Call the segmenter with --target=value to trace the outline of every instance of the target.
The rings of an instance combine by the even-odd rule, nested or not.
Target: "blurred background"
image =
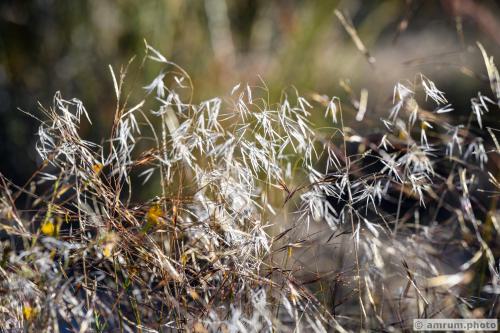
[[[147,1],[111,0],[68,1],[64,0],[9,1],[1,0],[0,9],[0,172],[20,184],[27,180],[36,167],[37,159],[34,146],[37,123],[18,109],[37,114],[37,102],[50,107],[54,93],[59,89],[66,98],[77,97],[83,101],[94,122],[93,128],[82,128],[83,136],[99,141],[108,135],[115,105],[113,86],[108,64],[117,70],[135,56],[130,79],[137,84],[137,93],[152,80],[157,69],[139,68],[145,52],[144,40],[182,67],[191,75],[194,84],[196,101],[216,95],[227,96],[234,85],[240,82],[260,83],[259,74],[266,83],[276,102],[283,88],[294,86],[304,95],[315,93],[340,96],[345,102],[366,88],[369,92],[367,117],[377,119],[386,113],[395,82],[414,79],[416,74],[423,73],[437,84],[461,114],[469,112],[471,99],[479,90],[491,97],[483,61],[475,42],[482,42],[488,53],[500,61],[500,4],[496,1],[450,0],[436,1],[408,0],[372,1],[230,0],[151,0]]]

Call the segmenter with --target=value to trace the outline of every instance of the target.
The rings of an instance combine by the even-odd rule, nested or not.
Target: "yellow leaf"
[[[163,216],[164,215],[162,209],[159,205],[152,205],[148,211],[147,216],[147,222],[150,223],[154,224],[158,224],[161,222],[160,220]]]
[[[48,236],[52,236],[54,234],[55,228],[54,224],[51,220],[44,222],[41,227],[41,232],[46,235]]]
[[[112,244],[106,244],[106,245],[103,250],[103,255],[108,258],[111,257],[112,253]]]
[[[32,307],[28,305],[24,305],[23,308],[23,317],[26,318],[24,319],[29,321],[30,320],[34,317],[35,313],[35,311]]]
[[[99,174],[102,170],[103,168],[103,164],[99,163],[92,165],[92,168],[95,173],[95,174]]]

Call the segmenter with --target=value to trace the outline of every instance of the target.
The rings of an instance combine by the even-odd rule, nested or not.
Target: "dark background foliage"
[[[411,79],[419,72],[425,73],[445,92],[460,114],[469,113],[469,100],[478,89],[489,93],[484,66],[475,42],[480,40],[491,55],[498,57],[500,41],[499,4],[494,1],[451,0],[443,1],[316,1],[258,0],[231,1],[217,0],[195,1],[169,0],[143,1],[119,0],[68,1],[64,0],[3,1],[0,6],[0,171],[17,183],[24,183],[36,166],[37,159],[34,147],[37,122],[18,109],[36,114],[37,102],[50,107],[54,92],[59,90],[68,98],[76,97],[82,100],[94,120],[93,128],[82,128],[84,136],[98,140],[106,135],[114,110],[114,95],[108,63],[117,69],[135,55],[133,82],[138,91],[153,77],[149,68],[139,68],[144,51],[144,39],[186,70],[193,78],[196,101],[216,94],[225,95],[238,82],[259,83],[258,74],[265,81],[274,97],[278,99],[282,89],[292,85],[305,94],[315,92],[349,98],[339,83],[347,78],[354,91],[369,88],[369,112],[383,114],[392,94],[392,86],[400,80]],[[334,13],[337,8],[351,18],[361,39],[375,59],[375,64],[369,64],[363,54],[359,52]]]

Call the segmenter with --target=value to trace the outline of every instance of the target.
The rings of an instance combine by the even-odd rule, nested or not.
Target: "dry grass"
[[[380,124],[385,132],[359,133],[345,123],[340,99],[313,95],[309,101],[294,91],[284,92],[280,103],[270,103],[266,86],[236,85],[227,99],[215,98],[197,104],[193,102],[194,89],[188,74],[147,45],[147,60],[160,63],[164,68],[146,89],[144,100],[131,104],[124,90],[127,68],[117,74],[110,66],[118,106],[109,138],[97,144],[79,136],[79,126],[91,120],[81,101],[56,94],[51,108],[41,108],[37,150],[43,162],[28,183],[20,187],[1,176],[1,210],[0,319],[4,330],[101,332],[214,331],[250,331],[405,330],[416,317],[498,317],[499,271],[498,152],[497,129],[486,126],[481,119],[486,112],[498,112],[500,91],[497,68],[481,46],[494,98],[484,91],[471,100],[471,112],[465,124],[453,124],[447,114],[454,111],[443,93],[425,75],[395,86],[393,104]],[[136,202],[134,195],[145,183],[157,192],[147,202]],[[366,90],[360,101],[353,101],[358,109],[358,119],[366,118]],[[324,111],[326,126],[314,126],[312,118]]]

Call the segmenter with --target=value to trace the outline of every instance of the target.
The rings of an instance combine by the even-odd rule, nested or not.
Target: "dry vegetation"
[[[40,120],[37,149],[44,162],[25,185],[14,184],[0,174],[0,321],[5,331],[22,328],[30,332],[117,332],[161,332],[182,329],[198,332],[283,331],[409,330],[414,318],[454,317],[500,317],[497,298],[500,293],[498,183],[500,145],[497,140],[498,130],[484,125],[481,117],[487,112],[499,113],[500,83],[497,68],[481,46],[492,91],[475,94],[467,122],[456,124],[453,107],[430,79],[421,74],[411,82],[396,83],[392,105],[378,127],[358,133],[345,122],[340,99],[316,94],[306,99],[290,88],[277,103],[270,101],[265,83],[259,86],[236,85],[227,98],[214,98],[198,104],[193,103],[194,90],[189,75],[148,45],[146,61],[158,62],[164,68],[145,89],[144,101],[130,102],[125,91],[127,68],[117,73],[110,67],[118,105],[109,137],[98,144],[81,138],[78,128],[91,120],[82,102],[56,94],[52,106],[30,115]],[[133,194],[146,183],[157,191],[148,202],[136,202]],[[358,110],[357,121],[365,119],[367,91],[353,101]],[[322,112],[328,126],[316,126],[312,121]]]

